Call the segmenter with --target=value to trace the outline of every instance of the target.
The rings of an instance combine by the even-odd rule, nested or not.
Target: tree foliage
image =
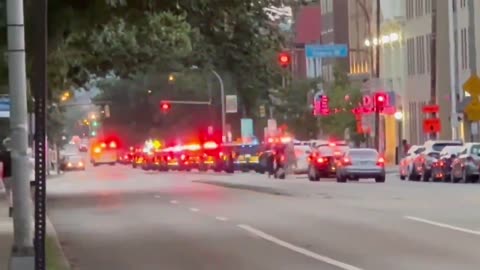
[[[341,72],[338,69],[334,71],[334,80],[330,88],[326,92],[329,98],[329,102],[331,113],[331,115],[320,118],[320,128],[323,134],[337,138],[343,138],[347,129],[349,130],[351,139],[357,142],[363,141],[365,138],[356,132],[356,121],[355,116],[352,112],[352,109],[356,108],[361,102],[361,94],[360,89],[352,87],[346,74]]]
[[[309,104],[309,98],[319,82],[319,79],[307,79],[305,80],[295,80],[286,88],[280,90],[275,96],[281,103],[276,106],[277,116],[278,119],[282,119],[289,129],[295,132],[296,139],[312,139],[316,137],[319,130],[317,122],[317,118],[313,115],[311,104]]]

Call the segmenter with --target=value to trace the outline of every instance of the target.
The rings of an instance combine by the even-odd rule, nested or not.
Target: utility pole
[[[458,32],[457,33],[458,25],[458,12],[453,12],[453,3],[448,3],[451,8],[451,12],[452,16],[451,15],[452,22],[451,20],[450,44],[453,44],[453,46],[450,46],[450,52],[453,57],[451,60],[451,64],[454,67],[451,74],[451,79],[453,83],[451,89],[452,110],[451,111],[451,121],[453,129],[452,130],[452,139],[458,139],[459,135],[458,130],[458,125],[457,108],[458,96],[460,87],[459,80],[459,70],[458,47],[458,42],[455,42],[456,39],[455,36]]]
[[[46,270],[45,251],[46,219],[46,161],[47,141],[46,120],[47,98],[47,12],[48,0],[37,0],[33,2],[35,12],[33,17],[35,27],[34,36],[35,44],[33,52],[33,62],[32,66],[33,72],[32,78],[35,101],[35,124],[36,128],[35,133],[35,214],[35,236],[34,240],[35,248],[35,270]],[[57,149],[57,161],[58,159],[58,147]]]
[[[10,270],[34,270],[34,258],[32,218],[32,207],[30,195],[29,171],[25,169],[28,167],[28,158],[27,154],[28,144],[27,87],[26,76],[26,64],[24,26],[23,0],[7,0],[8,52],[9,86],[9,92],[11,100],[11,107],[10,124],[11,132],[12,184],[14,239],[10,261]]]
[[[376,3],[376,32],[377,44],[375,47],[375,54],[376,59],[375,68],[375,74],[378,81],[380,81],[380,55],[381,47],[380,49],[381,31],[381,0],[377,0]],[[378,108],[375,108],[375,148],[380,152],[380,116],[380,112]]]
[[[430,94],[430,104],[435,106],[437,97],[436,88],[436,71],[437,69],[436,64],[437,48],[436,44],[437,40],[437,0],[433,0],[431,4],[432,4],[432,10],[431,14],[432,18],[431,45],[431,60],[430,58],[431,64],[431,70],[430,68],[431,73]],[[430,139],[435,140],[438,134],[435,133],[430,133]],[[432,118],[436,118],[436,113],[432,113]],[[455,102],[453,99],[451,103]]]
[[[469,66],[471,73],[471,75],[477,75],[477,55],[475,37],[475,0],[470,0],[468,1],[469,19],[468,37],[469,51]],[[472,125],[477,125],[477,130],[479,123],[477,122],[473,123],[470,124]],[[471,140],[474,141],[473,134],[471,136]],[[472,130],[472,128],[469,129]]]

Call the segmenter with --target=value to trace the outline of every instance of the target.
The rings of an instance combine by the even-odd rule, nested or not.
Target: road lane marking
[[[227,221],[228,219],[228,218],[220,216],[217,216],[216,219],[220,221]]]
[[[178,201],[174,200],[171,200],[170,203],[173,204],[178,204]]]
[[[341,262],[331,258],[316,253],[301,247],[292,244],[277,238],[273,236],[263,232],[248,225],[243,224],[239,224],[238,227],[266,240],[283,247],[291,250],[298,253],[322,262],[339,268],[345,270],[362,270],[362,269],[346,263]]]
[[[198,212],[200,210],[196,208],[190,208],[190,211],[194,212]]]
[[[447,224],[433,221],[425,219],[412,216],[405,216],[404,218],[415,221],[431,225],[444,228],[462,232],[475,235],[480,236],[480,231],[477,231],[460,227]]]

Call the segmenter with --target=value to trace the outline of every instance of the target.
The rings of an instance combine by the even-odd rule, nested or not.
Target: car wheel
[[[406,178],[406,176],[400,174],[400,180],[405,180]]]
[[[431,173],[427,172],[427,170],[423,169],[423,173],[424,172],[422,176],[422,181],[425,182],[429,182],[430,180]]]
[[[99,166],[99,164],[95,162],[93,162],[93,166],[95,167]]]
[[[377,183],[384,183],[385,181],[385,176],[380,176],[382,177],[376,177],[375,180]]]

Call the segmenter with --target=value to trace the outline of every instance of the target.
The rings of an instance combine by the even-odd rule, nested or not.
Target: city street
[[[350,182],[342,185],[326,178],[320,182],[310,182],[303,176],[292,176],[285,180],[268,179],[267,175],[245,174],[225,175],[212,173],[148,172],[118,165],[93,168],[80,172],[72,172],[48,182],[48,197],[49,216],[58,233],[64,250],[74,269],[193,269],[197,270],[284,269],[406,270],[426,270],[477,269],[480,262],[478,251],[480,243],[480,185],[409,182],[400,181],[395,174],[390,174],[385,184],[377,184],[372,181]]]

